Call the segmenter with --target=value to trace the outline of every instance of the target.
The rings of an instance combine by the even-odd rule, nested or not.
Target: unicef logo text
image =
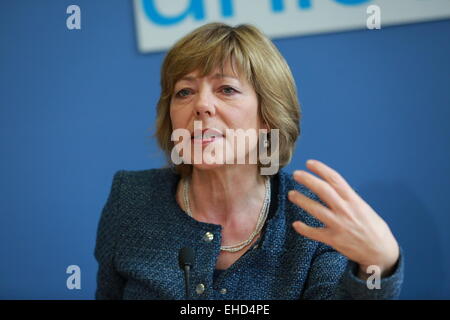
[[[159,11],[158,3],[163,3],[156,0],[142,0],[142,6],[147,17],[154,23],[163,26],[173,25],[179,23],[188,17],[190,17],[198,22],[206,22],[207,18],[208,18],[205,12],[205,0],[190,0],[184,1],[185,5],[181,9],[179,13],[170,15]],[[220,15],[225,19],[235,17],[235,11],[234,0],[214,0],[218,2],[218,6],[220,9]],[[282,13],[285,9],[285,0],[261,0],[261,5],[265,1],[267,1],[269,10],[270,10],[274,13]],[[372,0],[327,0],[329,1],[346,6],[352,6],[364,4],[369,2]],[[314,8],[314,0],[297,0],[299,10],[310,10]]]

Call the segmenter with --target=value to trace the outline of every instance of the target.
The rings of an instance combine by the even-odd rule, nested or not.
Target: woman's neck
[[[244,219],[247,220],[250,215],[257,217],[262,206],[265,194],[265,177],[259,174],[259,168],[255,165],[236,165],[232,166],[225,166],[217,169],[207,170],[202,170],[194,168],[191,176],[189,197],[190,203],[190,207],[195,219],[206,222],[220,224],[223,226],[232,226],[237,224]]]

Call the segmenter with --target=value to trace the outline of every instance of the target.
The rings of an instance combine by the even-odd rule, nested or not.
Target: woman
[[[287,64],[271,41],[252,25],[232,27],[217,22],[199,27],[177,42],[165,57],[161,72],[161,96],[158,103],[156,136],[161,147],[170,159],[168,168],[134,171],[120,171],[115,174],[110,194],[99,223],[95,253],[99,265],[96,299],[389,299],[398,297],[403,277],[403,257],[401,249],[387,225],[336,171],[319,161],[307,161],[307,168],[319,176],[300,170],[288,175],[282,168],[290,162],[296,140],[300,133],[300,112],[294,80]],[[245,163],[237,161],[237,148],[228,132],[238,130],[269,131],[270,140],[261,135],[245,144]],[[278,171],[263,175],[262,170],[272,164],[263,163],[261,156],[256,163],[249,161],[251,153],[261,155],[260,143],[276,151]],[[180,248],[193,248],[194,257],[187,294],[184,285],[184,274],[178,263]],[[209,156],[218,161],[195,161],[196,154],[205,155],[208,148]],[[172,133],[181,131],[188,132],[188,139],[177,140]],[[194,153],[180,146],[193,147]],[[272,139],[276,131],[277,140]]]

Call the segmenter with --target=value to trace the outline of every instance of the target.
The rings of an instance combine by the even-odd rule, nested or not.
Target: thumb
[[[324,228],[319,228],[311,227],[302,222],[298,221],[295,221],[292,225],[295,231],[300,234],[315,241],[326,242],[327,236],[327,230]]]

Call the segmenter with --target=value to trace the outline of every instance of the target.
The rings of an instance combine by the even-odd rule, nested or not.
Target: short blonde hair
[[[239,75],[244,77],[253,87],[257,95],[259,106],[258,111],[262,120],[271,129],[279,129],[279,167],[282,168],[290,162],[294,149],[296,140],[300,135],[300,122],[301,112],[294,79],[287,63],[273,43],[260,31],[252,25],[242,24],[234,27],[221,23],[208,23],[194,30],[182,38],[168,51],[161,68],[161,94],[157,105],[156,128],[155,136],[160,147],[164,151],[170,166],[174,165],[177,172],[183,176],[190,175],[193,165],[183,163],[178,165],[172,164],[170,156],[175,143],[171,141],[172,127],[169,110],[175,84],[178,80],[187,74],[197,70],[201,77],[208,75],[218,67],[223,68],[227,61],[232,61],[231,66],[236,65],[239,71]]]

